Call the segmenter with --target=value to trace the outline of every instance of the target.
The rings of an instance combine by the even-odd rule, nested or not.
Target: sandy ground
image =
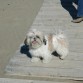
[[[0,77],[4,77],[4,71],[5,67],[8,63],[8,62],[13,55],[16,51],[21,43],[22,43],[27,32],[33,22],[33,21],[37,14],[43,2],[43,0],[0,0]]]

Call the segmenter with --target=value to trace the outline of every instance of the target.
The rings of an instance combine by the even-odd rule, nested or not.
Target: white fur
[[[32,60],[30,61],[35,62],[39,61],[37,59],[38,58],[39,60],[39,57],[43,57],[43,63],[47,63],[50,62],[50,61],[52,57],[52,56],[49,50],[48,51],[48,46],[46,45],[42,45],[42,46],[36,49],[30,49],[30,51],[28,52],[30,52],[32,56]],[[34,56],[35,58],[36,56],[36,61],[33,61]]]
[[[67,46],[67,41],[66,41],[66,38],[65,35],[63,33],[60,33],[56,35],[52,35],[52,45],[53,45],[53,50],[48,50],[48,46],[50,45],[48,43],[49,41],[48,41],[48,35],[44,35],[44,37],[46,39],[46,45],[45,44],[43,44],[38,48],[37,49],[32,49],[31,47],[29,51],[31,53],[32,56],[32,59],[31,60],[32,62],[38,62],[40,59],[39,57],[42,57],[43,58],[43,60],[42,59],[43,63],[47,63],[50,62],[51,59],[52,59],[52,52],[55,51],[60,55],[60,59],[64,59],[68,55],[68,46]],[[64,40],[65,44],[66,44],[66,46],[61,44],[58,40],[62,41],[61,40]],[[30,34],[30,36],[33,36],[34,34]],[[36,30],[34,31],[35,34],[37,32]],[[38,31],[39,32],[39,31]],[[30,43],[30,42],[29,43]]]

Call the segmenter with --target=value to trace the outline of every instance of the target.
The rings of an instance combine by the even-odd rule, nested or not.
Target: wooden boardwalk
[[[0,83],[64,83],[64,82],[57,82],[47,81],[43,81],[33,80],[29,80],[17,79],[4,78],[0,78]],[[70,82],[66,82],[65,83],[69,83]]]
[[[48,64],[44,64],[40,62],[38,63],[32,63],[31,64],[29,56],[28,58],[26,54],[27,53],[26,50],[27,50],[26,46],[21,45],[19,49],[16,52],[14,56],[10,61],[5,70],[7,75],[12,75],[29,76],[36,77],[57,78],[61,78],[79,80],[77,79],[83,80],[83,48],[83,22],[76,24],[75,24],[71,22],[73,16],[74,19],[76,17],[74,17],[76,13],[75,8],[74,10],[72,6],[71,8],[71,0],[44,0],[44,1],[40,10],[33,23],[31,27],[42,31],[47,34],[47,33],[51,33],[55,34],[56,30],[62,29],[67,35],[69,43],[69,50],[70,50],[69,54],[66,58],[65,60],[61,60],[56,57],[54,57],[52,61]],[[20,51],[21,48],[21,53]]]

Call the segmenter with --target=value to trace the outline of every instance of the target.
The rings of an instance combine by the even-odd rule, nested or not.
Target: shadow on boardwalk
[[[77,15],[77,10],[74,6],[73,4],[74,2],[77,6],[78,0],[60,0],[61,2],[62,7],[66,9],[69,13],[73,19],[75,19]]]

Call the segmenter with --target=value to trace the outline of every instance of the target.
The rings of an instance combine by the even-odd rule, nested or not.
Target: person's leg
[[[78,10],[77,17],[83,17],[83,0],[79,0],[78,3]]]
[[[78,23],[80,22],[83,21],[83,0],[78,0],[78,8],[77,19],[76,19],[71,22]]]

